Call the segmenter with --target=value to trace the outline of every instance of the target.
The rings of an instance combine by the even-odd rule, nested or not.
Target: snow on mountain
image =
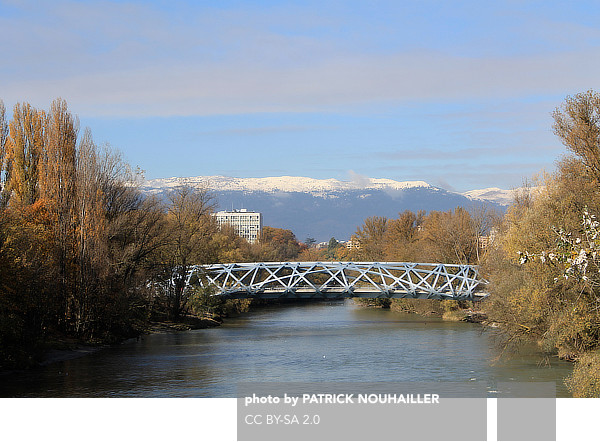
[[[509,206],[513,201],[516,193],[527,191],[524,187],[508,190],[492,187],[494,188],[490,188],[468,191],[461,194],[465,196],[469,199],[494,203],[503,206]],[[534,186],[527,189],[534,194],[541,192],[544,188],[544,186]]]
[[[389,190],[394,191],[420,187],[434,189],[429,184],[423,181],[405,181],[401,182],[389,179],[366,178],[354,181],[342,181],[335,179],[317,179],[305,177],[293,177],[289,176],[258,178],[239,178],[220,176],[203,177],[155,179],[146,182],[144,189],[150,192],[154,189],[158,191],[187,184],[194,186],[204,187],[210,190],[222,192],[226,191],[259,192],[275,193],[280,192],[298,192],[318,194],[351,190]]]
[[[508,190],[502,189],[495,187],[491,187],[493,188],[488,188],[468,191],[461,194],[470,199],[484,201],[490,201],[504,206],[508,206],[512,203],[514,196],[514,190]]]
[[[319,179],[289,176],[257,178],[240,178],[221,176],[199,176],[186,178],[178,177],[148,180],[143,187],[147,193],[159,193],[186,184],[195,187],[201,187],[216,192],[262,192],[276,194],[299,192],[327,198],[335,198],[337,193],[350,191],[371,190],[383,191],[393,197],[408,189],[415,189],[420,188],[432,191],[441,191],[442,189],[430,185],[424,181],[396,181],[391,179],[360,177],[351,181],[343,181],[335,179]],[[477,201],[490,202],[506,207],[512,203],[516,189],[510,190],[493,187],[464,192],[459,194],[469,199]]]

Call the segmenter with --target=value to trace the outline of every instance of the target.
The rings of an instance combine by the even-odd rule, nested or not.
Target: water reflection
[[[187,332],[150,335],[81,358],[58,363],[16,375],[0,377],[2,396],[105,397],[235,397],[237,383],[259,381],[299,382],[372,381],[406,382],[421,381],[486,381],[492,390],[498,381],[557,381],[558,396],[568,395],[562,380],[571,371],[571,364],[554,360],[550,366],[537,366],[541,356],[524,356],[493,364],[495,353],[492,336],[477,325],[444,321],[377,309],[360,308],[348,300],[322,303],[267,308],[230,320],[222,327]]]

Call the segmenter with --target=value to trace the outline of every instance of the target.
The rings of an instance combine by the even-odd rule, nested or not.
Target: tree
[[[79,139],[77,118],[70,113],[65,101],[56,99],[47,113],[25,103],[16,105],[12,120],[7,125],[4,106],[0,104],[0,368],[28,365],[47,334],[65,336],[88,342],[113,342],[135,334],[135,329],[149,317],[151,282],[159,273],[179,290],[169,292],[177,298],[168,298],[170,315],[176,317],[185,309],[186,301],[181,276],[191,264],[208,262],[216,257],[215,248],[231,246],[213,241],[215,229],[206,198],[183,191],[173,199],[169,214],[157,199],[144,197],[139,189],[140,177],[109,146],[100,148],[95,144],[88,128]]]
[[[76,151],[78,127],[78,122],[68,110],[67,103],[63,100],[57,99],[52,103],[50,111],[47,116],[44,148],[40,153],[39,178],[40,196],[51,201],[56,205],[55,209],[64,219],[58,220],[61,226],[72,217],[75,192],[76,160]]]
[[[305,245],[309,248],[313,247],[316,242],[315,238],[309,237],[308,236],[305,240]]]
[[[338,241],[333,237],[329,240],[328,244],[327,253],[327,259],[332,260],[336,259],[336,254],[337,250],[340,246]]]
[[[245,262],[251,260],[250,253],[251,247],[247,240],[237,234],[235,228],[232,226],[224,223],[212,237],[210,248],[215,251],[215,262],[227,263],[238,262]]]
[[[434,211],[424,218],[420,247],[425,255],[422,259],[436,262],[460,264],[469,264],[477,262],[478,244],[478,232],[471,216],[465,209],[458,207],[454,211],[442,212]]]
[[[485,206],[481,206],[476,208],[470,213],[471,217],[471,224],[477,244],[477,255],[475,263],[480,264],[494,239],[493,235],[497,228],[501,222],[501,217],[498,212]],[[482,249],[481,244],[481,239],[487,236],[488,238],[487,247]]]
[[[260,259],[266,261],[286,261],[296,259],[300,251],[300,246],[294,234],[291,230],[264,226],[260,238],[261,255]]]
[[[67,298],[67,290],[75,290],[66,286],[70,280],[71,284],[76,280],[67,273],[74,271],[74,263],[75,255],[77,218],[76,213],[77,167],[76,154],[78,123],[69,111],[65,100],[56,99],[52,104],[46,120],[44,148],[40,151],[38,168],[39,176],[38,180],[39,196],[45,203],[54,221],[52,228],[59,273],[59,291],[62,298]]]
[[[6,144],[7,175],[8,185],[6,189],[14,203],[24,205],[33,204],[39,197],[38,179],[39,175],[38,169],[40,157],[44,151],[46,138],[45,136],[46,116],[44,112],[40,111],[26,103],[24,104],[16,104],[13,111],[13,119],[9,125],[9,134]]]
[[[167,308],[168,316],[172,319],[178,319],[186,308],[188,299],[185,292],[188,272],[193,265],[209,263],[214,254],[210,247],[211,236],[217,231],[217,226],[212,214],[214,210],[213,197],[204,189],[196,189],[189,186],[182,186],[175,189],[169,196],[169,206],[167,215],[168,227],[171,234],[169,246],[166,250],[164,274],[167,282]]]
[[[75,222],[73,271],[75,275],[75,288],[67,290],[66,309],[66,326],[70,332],[88,338],[108,340],[131,334],[134,322],[145,319],[146,311],[147,282],[151,277],[150,271],[155,263],[158,248],[166,243],[163,208],[155,199],[144,199],[138,187],[139,178],[121,158],[119,154],[106,147],[99,148],[93,141],[90,130],[86,128],[77,148]]]
[[[555,133],[566,147],[581,159],[586,171],[595,182],[600,182],[600,94],[590,90],[586,92],[567,97],[564,104],[553,112],[554,123],[553,128]]]
[[[7,175],[6,166],[6,142],[8,135],[8,125],[6,121],[5,110],[4,102],[0,99],[0,210],[4,208],[6,204],[8,197],[5,191],[7,183],[6,182],[6,173]]]
[[[301,250],[297,258],[301,262],[315,262],[322,261],[326,260],[325,253],[326,253],[324,249],[319,249],[312,247],[314,248],[308,248]]]
[[[50,236],[52,221],[43,203],[39,201],[34,204],[3,211],[0,217],[0,369],[29,367],[35,362],[34,358],[40,350],[40,344],[49,329],[55,327],[57,318],[61,315],[63,305],[57,297],[56,272],[53,250],[53,242]]]
[[[364,221],[363,225],[358,227],[352,241],[358,242],[359,246],[358,254],[360,259],[364,260],[379,261],[384,260],[384,242],[385,236],[388,226],[388,221],[387,217],[373,216],[368,218]]]
[[[389,221],[385,239],[385,255],[387,260],[392,261],[411,261],[415,259],[416,255],[415,244],[418,239],[419,229],[423,222],[424,211],[419,211],[418,215],[411,211],[407,210],[399,214],[398,218]]]

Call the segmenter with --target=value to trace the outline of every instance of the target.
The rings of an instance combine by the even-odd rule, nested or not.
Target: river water
[[[571,372],[572,364],[552,358],[548,360],[534,354],[516,356],[508,360],[495,361],[494,331],[485,331],[481,325],[446,321],[438,319],[356,306],[350,299],[337,301],[265,307],[226,321],[221,327],[200,330],[149,335],[76,359],[56,363],[24,372],[0,377],[1,396],[50,397],[235,397],[237,382],[288,382],[357,381],[380,382],[446,381],[459,382],[484,381],[492,392],[497,381],[556,381],[558,397],[569,396],[562,380]]]

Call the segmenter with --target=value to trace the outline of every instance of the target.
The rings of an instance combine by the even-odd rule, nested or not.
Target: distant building
[[[345,242],[344,246],[348,249],[359,249],[360,247],[360,245],[358,241],[349,240]]]
[[[485,236],[481,236],[479,239],[479,248],[484,250],[491,246],[494,242],[498,233],[498,228],[494,227],[490,229],[489,235]]]
[[[259,212],[250,212],[245,209],[239,209],[241,210],[227,211],[220,211],[215,214],[216,220],[219,226],[228,225],[232,227],[238,235],[246,239],[249,243],[254,244],[259,240],[263,225],[262,222],[262,214]]]
[[[344,247],[350,249],[354,248],[358,248],[358,243],[351,240],[345,241],[347,240],[338,240],[337,243],[338,247]],[[326,242],[321,242],[315,245],[315,248],[320,249],[328,249],[329,245],[329,241],[324,241]]]

